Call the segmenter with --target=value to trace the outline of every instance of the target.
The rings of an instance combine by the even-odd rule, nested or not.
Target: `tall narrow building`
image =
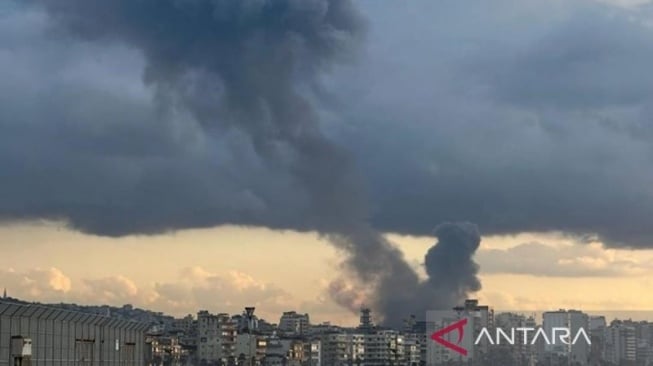
[[[374,327],[371,317],[371,310],[368,308],[362,308],[361,310],[360,321],[358,329],[364,333],[368,333],[372,331]]]

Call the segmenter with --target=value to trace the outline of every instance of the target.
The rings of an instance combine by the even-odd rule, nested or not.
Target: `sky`
[[[206,309],[216,312],[239,313],[245,304],[257,306],[259,314],[270,321],[277,321],[281,313],[292,309],[310,313],[314,322],[328,321],[349,325],[357,324],[357,315],[339,306],[329,297],[328,284],[338,275],[341,255],[314,233],[282,232],[259,228],[228,227],[184,231],[156,236],[133,236],[118,239],[80,234],[51,223],[9,225],[0,229],[3,240],[3,254],[0,258],[0,286],[6,286],[10,295],[24,299],[51,302],[65,301],[86,304],[109,304],[120,306],[127,303],[179,316]],[[580,308],[588,310],[649,310],[653,297],[650,275],[653,270],[653,252],[607,249],[598,244],[581,244],[557,234],[522,234],[515,236],[486,236],[475,259],[481,266],[480,275],[484,288],[473,296],[500,309],[535,310],[565,308]],[[390,235],[390,239],[399,245],[416,270],[420,270],[425,252],[433,242],[433,238]],[[605,288],[621,289],[619,297]]]
[[[179,315],[203,309],[236,312],[253,302],[268,319],[290,309],[309,312],[316,320],[354,324],[355,315],[333,296],[333,283],[352,289],[350,303],[365,303],[364,252],[332,238],[334,233],[351,242],[361,220],[400,248],[398,259],[428,283],[424,255],[437,240],[433,230],[443,222],[473,222],[483,238],[473,256],[482,288],[468,295],[505,308],[578,307],[600,309],[651,308],[653,260],[653,136],[649,117],[652,109],[653,5],[645,1],[468,1],[310,1],[285,18],[289,32],[278,32],[277,14],[224,6],[210,20],[221,26],[218,38],[200,37],[206,29],[179,21],[164,35],[145,32],[157,23],[131,27],[118,17],[125,8],[108,6],[106,21],[96,24],[83,21],[97,9],[69,0],[49,8],[38,0],[0,4],[0,225],[0,283],[10,294],[30,300],[138,305]],[[225,54],[238,49],[237,65],[221,61]],[[242,23],[219,17],[242,11]],[[282,45],[268,47],[259,37],[266,37]],[[251,36],[229,31],[231,26],[250,31]],[[617,298],[607,288],[622,289]],[[330,28],[315,27],[328,20]]]

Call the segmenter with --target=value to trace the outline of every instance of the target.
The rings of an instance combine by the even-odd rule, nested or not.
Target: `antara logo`
[[[524,327],[516,328],[512,328],[508,331],[497,327],[493,336],[487,327],[483,327],[473,343],[476,346],[484,340],[491,345],[505,344],[514,345],[519,343],[526,345],[534,345],[539,341],[549,345],[561,344],[570,345],[574,345],[580,341],[585,343],[591,345],[590,337],[584,328],[579,328],[573,337],[571,329],[563,327],[555,327],[551,329],[551,333],[547,334],[543,328],[530,328]],[[463,356],[467,356],[469,351],[461,345],[468,322],[467,318],[462,319],[443,328],[433,333],[430,338],[437,343]],[[446,334],[457,332],[457,339],[455,343],[451,341],[451,337],[444,338]]]
[[[493,338],[487,328],[483,328],[473,344],[479,344],[483,338],[487,339],[489,344],[502,344],[502,338],[505,344],[514,345],[517,343],[535,345],[539,340],[548,345],[562,344],[567,345],[575,345],[581,338],[586,344],[591,345],[591,341],[589,335],[583,328],[579,328],[572,339],[572,333],[570,328],[562,327],[553,327],[549,336],[543,328],[511,328],[509,333],[500,328],[496,328],[495,338]],[[521,335],[516,341],[516,333],[521,333]],[[534,335],[529,338],[529,332]]]
[[[460,344],[464,336],[464,329],[468,322],[468,318],[465,318],[435,332],[431,335],[431,339],[445,347],[464,356],[467,356],[468,352],[465,348],[461,347]],[[458,331],[458,339],[455,344],[443,338],[443,336],[454,331]]]

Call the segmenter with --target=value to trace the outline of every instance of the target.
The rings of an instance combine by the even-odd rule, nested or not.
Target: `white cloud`
[[[136,284],[130,279],[120,275],[107,277],[96,279],[87,279],[83,280],[82,297],[88,302],[117,305],[133,302],[139,298],[139,290]]]
[[[477,253],[476,258],[483,274],[517,274],[553,277],[607,277],[640,275],[649,272],[653,267],[651,261],[647,259],[637,259],[618,250],[606,249],[598,243],[588,244],[560,245],[549,245],[536,242],[529,242],[505,249],[482,249]]]
[[[201,267],[189,267],[180,270],[177,280],[173,281],[156,283],[150,286],[139,284],[127,277],[119,275],[98,278],[82,279],[78,282],[74,282],[58,268],[42,269],[33,269],[24,271],[6,270],[0,271],[0,287],[6,287],[10,296],[28,301],[49,302],[70,302],[93,305],[105,304],[117,306],[129,303],[152,310],[161,311],[175,315],[194,313],[203,308],[215,312],[239,313],[245,306],[256,306],[259,310],[259,314],[275,322],[281,312],[297,308],[302,302],[296,299],[283,289],[273,284],[260,281],[248,274],[237,271],[227,271],[223,274],[211,272]]]
[[[246,306],[255,306],[263,311],[263,316],[276,318],[281,311],[288,310],[298,305],[298,301],[291,296],[287,291],[273,284],[260,281],[245,273],[237,271],[228,271],[224,274],[211,272],[201,267],[189,267],[181,270],[179,278],[172,282],[162,282],[154,284],[154,294],[150,306],[178,313],[186,313],[195,312],[199,309],[224,312],[239,312]]]
[[[12,269],[6,270],[0,270],[0,286],[6,287],[12,297],[35,298],[49,300],[64,296],[71,291],[71,279],[60,270],[53,267],[45,269],[37,268],[26,271],[17,271]]]

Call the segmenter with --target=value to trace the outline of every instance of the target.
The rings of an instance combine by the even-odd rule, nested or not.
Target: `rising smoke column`
[[[396,326],[400,324],[400,320],[410,314],[421,317],[429,310],[446,310],[462,302],[469,293],[481,290],[481,283],[477,276],[479,266],[471,259],[480,245],[481,238],[476,225],[465,222],[457,223],[445,223],[438,225],[434,232],[437,241],[427,252],[424,259],[424,265],[427,276],[426,280],[412,280],[408,281],[404,278],[384,278],[379,283],[378,287],[372,295],[374,305],[385,317],[387,323]],[[393,276],[389,271],[386,276]]]
[[[471,259],[480,245],[481,239],[478,229],[473,223],[462,223],[443,223],[436,228],[435,235],[438,240],[437,244],[430,248],[425,257],[425,264],[428,280],[423,286],[432,288],[439,296],[436,305],[444,307],[452,303],[457,303],[469,293],[481,290],[481,282],[476,276],[480,267]]]
[[[333,63],[348,54],[361,40],[365,25],[349,0],[27,0],[43,7],[54,21],[73,36],[95,42],[120,42],[140,50],[146,61],[144,81],[155,88],[162,102],[179,104],[195,116],[208,133],[219,133],[221,128],[237,128],[247,133],[257,154],[270,165],[288,172],[298,186],[298,193],[306,196],[306,210],[297,216],[296,229],[318,231],[347,254],[345,268],[356,276],[357,282],[371,289],[370,301],[389,324],[397,324],[403,316],[430,308],[440,302],[452,305],[477,286],[460,285],[446,272],[431,267],[435,265],[447,268],[447,256],[453,255],[451,264],[468,261],[473,251],[466,247],[459,251],[456,246],[468,241],[456,239],[467,229],[451,234],[442,228],[441,245],[433,249],[426,262],[428,273],[433,275],[424,283],[406,262],[400,251],[369,225],[369,211],[360,180],[347,153],[330,142],[321,132],[318,119],[310,103],[300,92]],[[476,279],[474,271],[462,277]]]

